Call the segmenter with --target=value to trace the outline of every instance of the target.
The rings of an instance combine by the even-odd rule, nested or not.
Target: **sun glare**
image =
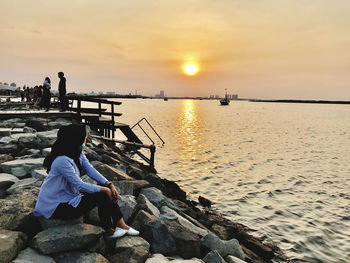
[[[188,63],[184,65],[183,70],[184,68],[184,73],[187,75],[194,75],[198,72],[198,68],[196,64],[192,63]]]

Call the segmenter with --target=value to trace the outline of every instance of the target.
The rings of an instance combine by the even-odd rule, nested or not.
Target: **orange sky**
[[[51,77],[54,89],[58,84],[57,71],[65,71],[68,91],[84,92],[95,91],[114,91],[118,93],[135,93],[152,96],[162,90],[169,96],[208,96],[212,94],[223,95],[225,88],[230,92],[246,98],[270,98],[350,100],[350,0],[344,0],[196,0],[158,1],[132,0],[124,1],[102,0],[63,0],[58,2],[49,0],[0,0],[0,81],[31,85],[41,84],[46,76]],[[188,60],[194,60],[200,66],[200,73],[190,77],[183,74],[182,66]]]

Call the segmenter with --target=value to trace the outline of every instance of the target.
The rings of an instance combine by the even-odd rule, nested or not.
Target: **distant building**
[[[93,91],[91,92],[87,95],[94,96],[99,95]]]
[[[238,95],[236,94],[232,94],[231,97],[232,100],[237,100],[238,99]]]
[[[155,95],[155,97],[160,98],[164,98],[165,96],[164,90],[161,90],[160,93]]]
[[[115,94],[115,92],[109,91],[111,92],[106,92],[106,94],[110,96],[114,96]]]

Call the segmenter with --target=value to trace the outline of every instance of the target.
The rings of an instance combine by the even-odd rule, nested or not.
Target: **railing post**
[[[155,153],[156,149],[154,145],[151,145],[150,150],[150,164],[153,168],[154,166]]]

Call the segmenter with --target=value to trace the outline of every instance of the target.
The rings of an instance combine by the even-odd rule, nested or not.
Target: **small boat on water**
[[[226,98],[221,99],[220,102],[221,105],[229,105],[230,101],[230,99],[229,99],[227,94],[227,90],[225,89],[226,92],[225,97]]]

